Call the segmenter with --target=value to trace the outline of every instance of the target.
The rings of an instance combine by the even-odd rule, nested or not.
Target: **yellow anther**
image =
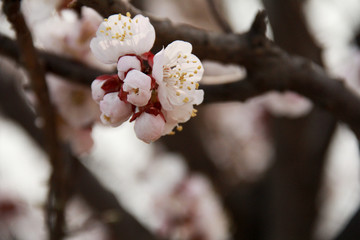
[[[133,35],[132,31],[131,33],[130,31],[129,35]]]
[[[136,19],[136,23],[138,23],[138,19]]]
[[[110,28],[112,27],[107,27],[106,29],[107,31],[112,29]]]
[[[102,33],[104,33],[104,31],[102,30],[99,31]]]
[[[181,56],[181,54],[179,54],[178,57],[179,59]]]
[[[186,59],[187,57],[187,55],[186,55],[182,58]]]
[[[185,103],[189,102],[189,98],[187,97],[186,96],[183,100],[184,104]]]
[[[200,70],[201,69],[201,65],[200,65],[196,68]]]
[[[132,29],[131,28],[131,26],[128,26],[128,30]]]
[[[109,36],[108,32],[107,34],[106,32],[106,36]]]
[[[127,17],[131,17],[131,15],[128,11],[126,14]]]
[[[176,94],[178,96],[180,96],[180,92],[177,91]]]
[[[199,72],[196,70],[193,72],[196,74]]]
[[[192,84],[194,84],[193,80],[191,83]]]
[[[196,63],[198,61],[193,61],[191,62]]]
[[[199,87],[199,83],[195,83],[197,84],[195,86],[197,90]]]
[[[175,133],[176,132],[172,131],[168,134],[171,135],[175,135]]]
[[[108,122],[112,121],[110,120],[112,119],[108,116],[104,114],[104,119]]]
[[[196,111],[193,110],[191,116],[192,117],[193,117],[197,116]]]
[[[190,73],[189,77],[193,77],[195,75],[191,74]]]
[[[120,22],[122,15],[121,14],[118,14],[118,19]]]
[[[183,127],[179,125],[178,127],[177,125],[177,130],[180,131],[184,130],[183,129]]]
[[[191,87],[189,86],[186,88],[189,90],[191,90]]]
[[[193,112],[196,113],[199,111],[197,109],[193,109]]]
[[[132,21],[133,20],[129,19],[129,22],[132,23]]]
[[[191,61],[187,60],[187,64],[188,63]]]
[[[114,25],[117,25],[119,23],[115,22]]]
[[[103,20],[106,22],[109,20],[106,18]]]
[[[184,87],[182,86],[178,87],[181,89]]]

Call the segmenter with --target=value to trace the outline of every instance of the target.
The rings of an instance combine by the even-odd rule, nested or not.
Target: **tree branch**
[[[39,59],[43,64],[46,71],[54,73],[74,82],[90,86],[91,82],[98,76],[104,74],[110,74],[109,72],[105,72],[95,68],[88,66],[83,63],[73,59],[45,52],[45,51],[37,50],[37,55]],[[25,64],[21,56],[21,52],[18,46],[15,41],[5,36],[0,34],[0,54],[8,57],[23,65]]]
[[[233,32],[232,29],[227,20],[224,16],[220,11],[218,4],[217,5],[218,1],[214,0],[207,0],[207,5],[208,5],[213,16],[216,21],[223,31],[223,32],[227,33],[231,33]]]
[[[110,235],[115,239],[128,239],[151,240],[156,240],[157,238],[145,228],[132,216],[123,208],[120,206],[116,196],[107,190],[105,188],[81,162],[81,161],[72,155],[71,161],[75,170],[71,172],[73,177],[70,179],[72,180],[69,195],[79,194],[93,210],[96,216],[102,216],[110,211],[120,217],[117,221],[109,222],[105,222],[106,226],[110,229]],[[0,65],[0,108],[3,113],[21,126],[37,144],[40,148],[44,148],[45,142],[43,137],[42,130],[35,126],[36,115],[29,107],[21,94],[16,84],[16,79],[20,77],[15,73],[8,73],[7,69]]]
[[[273,117],[271,121],[276,153],[273,166],[265,180],[270,190],[268,193],[270,201],[268,205],[272,215],[267,220],[270,230],[268,234],[270,239],[312,239],[314,228],[318,213],[318,194],[322,179],[323,170],[326,159],[326,153],[336,125],[335,118],[315,105],[313,110],[306,116],[295,119],[290,119],[282,117]],[[282,0],[262,0],[267,11],[274,35],[275,43],[290,53],[302,56],[322,65],[321,50],[308,30],[303,12],[303,0],[290,1]]]
[[[59,240],[66,236],[64,231],[66,222],[65,221],[64,211],[67,200],[67,177],[65,161],[67,154],[61,151],[62,147],[58,139],[57,128],[55,120],[55,116],[53,108],[51,104],[45,79],[45,73],[43,67],[40,63],[35,49],[33,43],[31,34],[25,22],[25,20],[20,10],[20,1],[5,0],[3,3],[3,10],[16,33],[17,41],[21,50],[25,68],[26,68],[30,78],[32,86],[39,102],[38,107],[40,115],[44,122],[43,130],[44,130],[46,142],[46,149],[49,155],[52,167],[52,171],[50,179],[50,189],[48,194],[47,215],[47,222],[50,239]]]
[[[252,89],[253,93],[262,94],[263,92],[275,90],[280,91],[291,90],[311,99],[314,103],[330,112],[340,120],[348,124],[353,130],[358,137],[360,133],[360,100],[353,92],[346,87],[342,81],[329,77],[323,69],[311,61],[301,57],[296,56],[292,56],[282,50],[265,37],[264,33],[266,26],[264,12],[260,12],[254,22],[249,32],[240,35],[232,34],[216,34],[210,33],[188,26],[189,31],[181,30],[183,26],[174,28],[175,32],[183,34],[185,40],[193,39],[198,37],[196,44],[206,43],[199,48],[208,53],[199,54],[201,58],[212,55],[211,59],[220,60],[224,58],[229,57],[225,62],[235,62],[245,66],[248,72],[248,76],[244,81],[248,81],[248,83],[223,85],[218,85],[223,92],[229,92],[225,100],[230,101],[246,100],[249,97],[253,97],[254,95],[244,97],[238,95],[237,90],[245,94],[243,87]],[[70,61],[58,56],[53,58],[57,61],[51,61],[52,54],[40,54],[41,59],[47,62],[48,70],[62,75],[69,76],[75,81],[90,84],[96,74],[105,74],[72,60]],[[209,103],[221,100],[216,92],[215,87],[209,87],[215,95],[208,95],[205,102]],[[102,6],[105,1],[94,1],[87,5],[94,6],[98,3]],[[164,20],[163,30],[168,28],[170,23]],[[77,63],[77,71],[71,68],[72,63]],[[113,12],[118,12],[118,8],[110,10]],[[0,45],[1,53],[6,53]],[[76,76],[83,80],[77,81]],[[88,69],[91,74],[85,74]],[[226,55],[231,51],[231,56]],[[123,2],[124,6],[130,6]],[[16,57],[14,53],[11,57]]]

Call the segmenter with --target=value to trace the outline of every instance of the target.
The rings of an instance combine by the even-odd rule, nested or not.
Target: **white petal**
[[[105,92],[102,88],[102,86],[104,82],[103,80],[97,80],[97,79],[93,81],[91,85],[92,94],[92,98],[98,103],[102,100],[105,94]]]
[[[163,133],[162,135],[166,135],[171,133],[172,131],[173,133],[173,129],[178,125],[178,122],[176,121],[169,121],[167,120],[164,128]]]
[[[147,105],[151,97],[151,91],[138,90],[140,91],[138,93],[130,92],[127,97],[127,101],[132,104],[136,106],[141,107]]]
[[[161,84],[163,80],[163,67],[165,62],[164,53],[164,49],[163,49],[155,55],[153,60],[154,62],[153,66],[152,75],[158,84]]]
[[[120,58],[117,65],[118,74],[120,79],[124,81],[124,77],[125,73],[131,69],[141,70],[141,63],[139,59],[135,56],[124,56]]]
[[[131,70],[127,75],[124,81],[123,90],[127,92],[129,92],[127,99],[127,101],[139,107],[144,106],[147,104],[151,97],[151,78],[147,75],[139,71],[135,70]]]
[[[160,102],[162,106],[165,110],[172,110],[173,108],[173,107],[168,98],[168,90],[166,86],[163,83],[159,85],[158,90],[158,97]]]
[[[171,111],[163,111],[165,116],[165,118],[166,120],[171,122],[175,121],[179,123],[185,122],[189,120],[191,117],[193,110],[193,105],[189,103],[181,106],[177,106]]]
[[[138,15],[134,17],[133,22],[139,21],[138,22],[138,24],[132,26],[136,29],[134,29],[134,34],[132,38],[135,47],[134,49],[134,53],[138,55],[141,55],[151,50],[155,40],[155,30],[153,26],[151,24],[148,18],[141,15]]]
[[[194,100],[193,99],[192,104],[194,104],[198,105],[202,103],[204,98],[204,91],[202,90],[196,90],[194,96],[193,94]]]
[[[132,19],[128,17],[116,14],[117,15],[111,15],[105,22],[105,20],[101,23],[94,39],[90,43],[90,47],[94,55],[101,61],[109,64],[117,62],[119,57],[124,55],[131,54],[141,55],[142,54],[149,51],[152,47],[155,39],[155,31],[148,18],[139,15]]]
[[[112,92],[114,93],[109,93],[105,95],[102,101],[100,101],[100,109],[102,113],[101,117],[101,121],[105,124],[107,124],[113,126],[118,126],[127,120],[131,116],[132,112],[132,108],[131,104],[126,103],[120,100],[117,92]]]
[[[149,91],[151,87],[151,78],[147,75],[137,70],[131,70],[127,75],[125,79],[124,80],[124,85],[123,87],[125,91],[130,90],[134,88],[138,88]]]
[[[171,62],[175,60],[179,57],[179,54],[190,54],[192,50],[192,45],[189,43],[184,41],[178,40],[169,44],[165,49],[165,55],[167,59],[167,61]]]
[[[144,112],[136,119],[134,127],[135,132],[137,137],[143,141],[147,143],[153,142],[162,136],[164,130],[165,122],[159,113],[157,116],[150,114]]]

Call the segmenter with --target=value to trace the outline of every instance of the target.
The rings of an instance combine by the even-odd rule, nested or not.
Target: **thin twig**
[[[24,65],[28,72],[31,82],[32,87],[37,97],[39,114],[43,121],[43,128],[47,145],[47,149],[52,167],[52,171],[50,181],[50,188],[48,197],[47,222],[49,230],[49,235],[51,240],[63,239],[64,235],[65,222],[64,217],[64,210],[66,202],[66,194],[65,183],[66,179],[65,166],[62,159],[63,155],[61,151],[62,147],[58,139],[57,129],[55,119],[55,114],[51,104],[45,79],[45,73],[43,68],[38,59],[37,53],[34,47],[31,34],[26,24],[23,16],[20,10],[20,1],[5,0],[3,3],[3,10],[15,30],[18,44],[22,54]]]

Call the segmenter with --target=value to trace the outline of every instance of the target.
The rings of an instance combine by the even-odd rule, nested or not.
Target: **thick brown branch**
[[[224,63],[240,63],[246,59],[243,58],[247,49],[247,34],[239,35],[241,34],[226,34],[210,32],[193,27],[189,25],[175,25],[169,20],[159,19],[143,12],[136,8],[126,1],[116,0],[113,1],[97,0],[90,1],[86,0],[79,0],[79,2],[86,6],[93,8],[100,13],[104,18],[114,14],[130,12],[132,15],[141,14],[149,16],[150,20],[156,31],[155,49],[160,49],[175,40],[183,40],[192,43],[194,54],[201,58],[211,59],[220,61]]]
[[[282,117],[275,117],[271,119],[275,150],[274,164],[265,180],[269,189],[268,194],[269,202],[267,207],[271,210],[271,216],[267,220],[269,230],[268,234],[270,239],[311,239],[313,235],[315,222],[317,218],[319,205],[318,195],[321,184],[323,170],[326,159],[326,152],[336,125],[336,119],[329,113],[316,106],[305,116],[295,119],[290,119]],[[275,43],[290,53],[305,57],[322,66],[321,50],[308,29],[303,12],[303,0],[263,0],[274,35]]]
[[[242,63],[248,69],[248,75],[247,79],[249,83],[222,85],[218,86],[222,93],[227,92],[226,97],[226,101],[231,101],[246,100],[247,96],[243,97],[240,95],[246,92],[242,88],[252,89],[255,95],[255,91],[261,94],[265,91],[277,90],[279,91],[292,90],[309,98],[316,104],[326,109],[339,119],[349,124],[358,136],[360,132],[359,120],[360,114],[360,106],[359,99],[341,82],[328,76],[323,69],[305,58],[290,55],[276,46],[263,35],[265,29],[264,14],[262,11],[257,17],[252,27],[248,33],[240,35],[229,34],[221,35],[227,41],[227,45],[221,44],[214,50],[211,45],[207,44],[201,48],[205,50],[208,46],[210,52],[215,53],[217,50],[220,56],[224,49],[224,55],[218,59],[226,58],[227,49],[232,49],[231,58],[234,62]],[[46,63],[49,68],[48,70],[66,77],[71,75],[74,82],[81,78],[81,82],[90,84],[94,77],[103,73],[72,60],[50,54],[41,53],[40,56]],[[198,37],[203,40],[198,40],[197,43],[210,41],[211,36],[216,36],[201,30],[189,26],[190,32],[184,30],[183,34],[189,39]],[[217,94],[215,87],[210,87],[211,89],[204,102],[208,102],[223,101]],[[13,50],[11,55],[0,46],[0,53],[5,54],[13,58],[18,59],[18,55]],[[72,63],[77,63],[75,70],[72,66]],[[175,30],[181,32],[180,27],[176,27]],[[216,37],[213,39],[214,43],[220,38]],[[171,24],[165,21],[164,25]],[[0,42],[6,38],[0,38]],[[206,52],[203,56],[208,56]],[[217,59],[214,55],[212,59]],[[228,58],[225,62],[230,62]],[[86,74],[87,70],[90,74]],[[240,94],[236,93],[240,90]]]
[[[57,130],[54,111],[50,102],[50,100],[45,79],[45,73],[43,67],[40,63],[35,49],[33,43],[31,34],[25,22],[25,20],[20,10],[20,1],[5,0],[3,4],[3,9],[9,21],[12,25],[16,33],[17,41],[21,50],[24,65],[29,75],[31,81],[31,85],[35,93],[39,103],[38,108],[41,117],[44,123],[43,127],[45,135],[47,151],[49,155],[52,168],[52,172],[50,182],[50,187],[48,199],[47,214],[47,221],[50,239],[63,239],[64,235],[65,223],[64,210],[66,203],[66,179],[67,177],[64,162],[65,153],[60,152],[62,148],[58,139]]]

